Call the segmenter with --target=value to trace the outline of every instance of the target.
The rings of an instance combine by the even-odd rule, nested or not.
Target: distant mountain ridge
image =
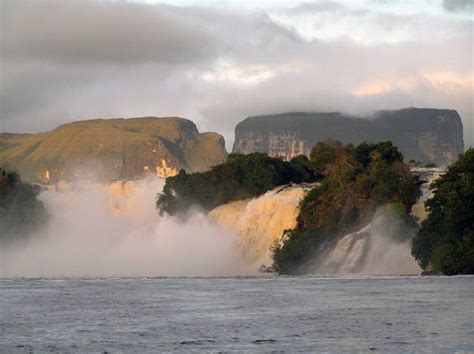
[[[235,129],[235,137],[233,152],[240,153],[264,152],[272,156],[283,156],[288,159],[300,154],[307,154],[316,143],[329,139],[339,140],[345,143],[359,144],[364,141],[375,142],[386,140],[390,140],[399,147],[407,162],[412,159],[424,163],[434,163],[441,166],[445,166],[455,161],[464,150],[462,121],[459,115],[455,110],[422,108],[404,108],[406,109],[378,111],[372,118],[361,118],[336,112],[322,113],[315,113],[292,112],[272,115],[249,117],[239,123]]]
[[[137,178],[152,174],[164,177],[175,174],[182,168],[191,172],[205,170],[212,166],[223,162],[227,155],[223,136],[210,132],[200,133],[194,123],[187,119],[175,117],[145,117],[135,118],[101,119],[78,121],[62,125],[49,132],[33,134],[0,133],[0,166],[16,170],[28,180],[43,181],[54,179],[94,178],[107,179],[126,179]]]

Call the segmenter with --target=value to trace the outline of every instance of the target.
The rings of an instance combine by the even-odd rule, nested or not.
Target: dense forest
[[[422,222],[420,231],[413,242],[412,253],[424,269],[429,269],[434,273],[451,274],[474,274],[474,149],[470,148],[460,156],[457,162],[448,167],[447,172],[429,186],[434,192],[433,197],[427,201],[426,206],[430,213],[427,219]]]
[[[1,168],[0,170],[0,243],[8,242],[21,239],[40,228],[48,220],[48,215],[42,202],[37,199],[37,195],[39,191],[39,187],[34,185],[22,182],[20,176],[14,172],[9,172]]]

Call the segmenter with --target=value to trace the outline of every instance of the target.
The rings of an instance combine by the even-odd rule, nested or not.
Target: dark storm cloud
[[[0,38],[3,57],[10,59],[34,59],[70,63],[80,63],[100,61],[109,62],[142,62],[146,61],[169,62],[175,61],[186,62],[213,55],[213,37],[197,22],[186,22],[163,6],[158,7],[135,4],[111,2],[71,1],[7,1],[2,4],[2,18],[3,34]]]

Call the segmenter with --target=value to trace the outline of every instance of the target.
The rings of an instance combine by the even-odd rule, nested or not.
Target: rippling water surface
[[[339,278],[297,277],[264,277],[260,278],[218,278],[70,279],[0,280],[0,351],[193,351],[232,350],[339,351],[474,351],[474,277],[401,277]]]

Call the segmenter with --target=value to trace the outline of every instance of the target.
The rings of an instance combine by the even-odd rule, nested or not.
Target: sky
[[[0,132],[44,132],[69,121],[98,118],[157,116],[180,116],[193,120],[201,131],[216,131],[224,135],[228,150],[232,147],[235,125],[248,116],[296,111],[338,111],[365,116],[378,109],[395,109],[412,106],[456,109],[463,119],[465,146],[474,146],[474,39],[473,0],[427,0],[405,1],[374,0],[334,1],[200,1],[186,0],[164,1],[60,0],[52,1],[0,0]]]

